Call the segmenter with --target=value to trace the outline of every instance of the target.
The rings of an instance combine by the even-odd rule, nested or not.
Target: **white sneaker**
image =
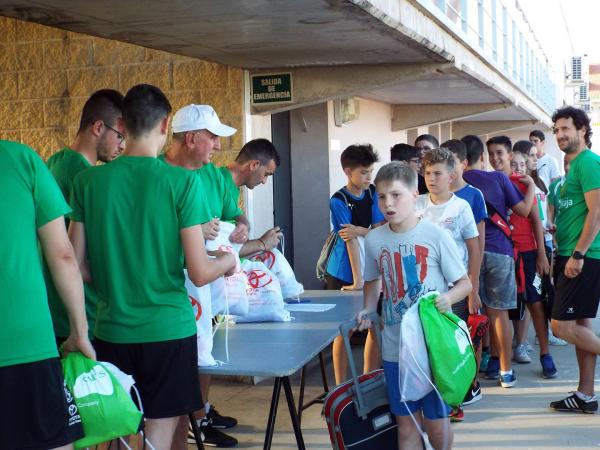
[[[555,336],[550,332],[549,331],[548,336],[549,345],[558,346],[564,346],[569,345],[567,344],[569,343],[562,339]],[[535,341],[535,345],[539,345],[539,340],[537,336],[536,335]]]
[[[517,346],[516,346],[514,350],[513,351],[513,360],[516,362],[524,364],[527,363],[531,363],[531,359],[528,353],[527,349],[526,344],[522,344]]]

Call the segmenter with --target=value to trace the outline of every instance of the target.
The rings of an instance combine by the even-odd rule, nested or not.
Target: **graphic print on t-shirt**
[[[410,244],[402,244],[393,252],[386,248],[381,248],[379,255],[379,266],[381,267],[383,283],[383,297],[391,301],[384,302],[385,312],[384,316],[386,326],[400,323],[403,315],[419,298],[428,292],[423,283],[427,276],[428,269],[427,260],[429,249],[425,246]]]

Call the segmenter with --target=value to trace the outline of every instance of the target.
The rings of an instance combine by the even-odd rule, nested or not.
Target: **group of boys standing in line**
[[[486,379],[496,379],[504,389],[516,385],[517,375],[510,362],[531,363],[526,342],[528,315],[518,308],[524,303],[533,323],[540,347],[541,376],[554,379],[558,373],[548,345],[575,344],[580,377],[578,388],[567,397],[550,403],[549,408],[558,411],[593,413],[599,408],[594,392],[595,359],[600,352],[600,339],[591,328],[591,320],[596,316],[600,297],[600,178],[600,157],[591,151],[591,122],[584,111],[569,106],[557,110],[552,118],[558,146],[565,155],[565,176],[561,177],[555,160],[543,151],[545,136],[539,129],[531,132],[529,139],[513,144],[507,136],[496,136],[485,142],[493,171],[484,171],[484,143],[473,134],[439,144],[433,135],[418,136],[415,146],[400,143],[391,148],[391,163],[382,166],[371,185],[374,164],[379,157],[370,145],[351,145],[341,155],[342,166],[349,183],[333,195],[330,202],[333,229],[342,237],[332,252],[326,275],[327,289],[364,290],[364,309],[357,315],[361,329],[371,329],[368,313],[378,311],[383,317],[383,344],[379,350],[369,330],[365,347],[365,373],[377,367],[381,349],[391,411],[396,415],[400,449],[422,449],[421,435],[411,416],[424,428],[434,449],[445,449],[453,446],[449,422],[464,420],[462,408],[452,409],[440,402],[435,391],[418,401],[401,401],[398,380],[403,361],[399,361],[399,339],[402,316],[422,295],[435,290],[441,293],[435,302],[440,312],[451,310],[471,326],[484,328],[489,318],[489,337],[477,351],[478,365]],[[333,354],[336,383],[346,379],[346,356],[341,343],[334,342]],[[462,405],[472,404],[482,398],[480,383],[475,380]],[[514,318],[515,348],[510,317]],[[364,256],[359,248],[364,237]]]
[[[0,285],[3,289],[0,334],[6,343],[0,350],[0,398],[14,409],[0,424],[0,448],[70,449],[83,432],[70,391],[64,385],[58,352],[81,351],[86,357],[112,363],[135,378],[144,408],[146,436],[157,450],[187,449],[189,413],[195,412],[205,445],[231,448],[238,441],[219,430],[237,425],[236,419],[220,415],[208,401],[210,377],[198,375],[195,317],[184,285],[184,267],[192,283],[201,286],[233,271],[236,263],[233,254],[224,251],[206,252],[205,240],[217,238],[220,220],[236,222],[230,241],[242,244],[241,256],[253,255],[277,246],[282,234],[277,226],[256,239],[249,239],[249,223],[237,203],[241,186],[251,189],[266,182],[281,162],[274,145],[264,138],[246,142],[233,163],[219,168],[210,162],[213,153],[220,149],[219,137],[232,136],[237,130],[222,123],[209,105],[187,105],[176,112],[171,123],[171,106],[165,94],[155,86],[143,84],[132,87],[125,96],[112,89],[97,90],[85,103],[75,141],[44,162],[31,148],[19,143],[0,140],[0,205],[5,212],[0,218],[0,250],[6,266],[0,273]],[[171,128],[173,141],[167,151],[161,155]]]

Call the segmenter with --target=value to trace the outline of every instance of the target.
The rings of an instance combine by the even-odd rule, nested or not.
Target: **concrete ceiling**
[[[78,0],[0,0],[0,14],[78,32],[122,41],[247,69],[317,65],[399,63],[443,61],[440,56],[411,40],[351,3],[343,0],[167,0],[104,0],[100,1]]]

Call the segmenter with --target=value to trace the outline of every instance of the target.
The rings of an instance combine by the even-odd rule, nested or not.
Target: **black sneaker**
[[[202,425],[200,428],[202,435],[203,442],[204,446],[216,447],[221,448],[227,448],[236,446],[238,443],[237,439],[222,432],[208,425]]]
[[[218,429],[228,429],[236,426],[238,422],[235,418],[226,416],[221,416],[215,408],[211,405],[208,413],[206,417],[210,426],[210,427]]]
[[[477,380],[475,386],[470,388],[466,395],[464,400],[462,404],[463,406],[472,404],[482,399],[482,394],[480,384]]]
[[[549,406],[551,410],[559,411],[578,412],[584,413],[591,414],[595,413],[598,409],[598,404],[595,395],[592,400],[588,400],[588,401],[580,399],[573,391],[572,395],[562,400],[551,402]]]

